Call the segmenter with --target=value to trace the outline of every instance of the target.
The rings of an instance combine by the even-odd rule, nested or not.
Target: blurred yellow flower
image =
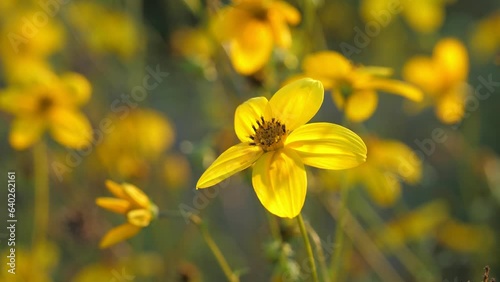
[[[292,218],[299,214],[305,201],[307,186],[307,180],[304,165],[327,169],[345,169],[357,166],[366,160],[366,146],[360,137],[348,129],[341,126],[329,123],[316,123],[306,124],[317,112],[322,105],[324,94],[321,82],[307,78],[290,83],[279,90],[269,101],[264,97],[252,98],[242,104],[236,109],[234,123],[235,131],[241,143],[229,148],[216,159],[200,178],[196,186],[198,188],[205,188],[216,184],[228,177],[253,165],[252,182],[256,193],[263,206],[272,213],[278,216]]]
[[[407,83],[401,81],[385,78],[392,73],[391,69],[380,67],[371,67],[355,66],[347,59],[339,53],[331,51],[322,51],[307,56],[304,60],[302,66],[304,73],[296,77],[309,77],[320,80],[328,91],[330,89],[333,100],[338,108],[344,111],[347,119],[354,122],[361,122],[370,118],[377,108],[378,100],[377,91],[383,91],[400,95],[408,99],[415,101],[420,101],[423,95],[419,89]]]
[[[465,47],[459,40],[451,38],[440,39],[434,48],[432,58],[423,56],[416,56],[410,59],[404,66],[403,75],[406,80],[418,86],[423,89],[426,95],[423,106],[430,105],[435,105],[436,116],[444,123],[452,124],[461,120],[464,114],[464,108],[465,98],[467,94],[467,80],[469,64],[467,51]]]
[[[213,29],[220,41],[229,43],[229,51],[231,61],[236,71],[244,75],[250,75],[261,69],[269,60],[272,52],[275,45],[286,49],[290,47],[292,43],[292,37],[289,29],[289,25],[295,25],[299,23],[301,17],[299,12],[292,6],[284,1],[270,0],[235,0],[232,5],[221,10],[217,16],[213,25]]]
[[[40,140],[47,128],[55,140],[64,146],[79,149],[88,145],[92,138],[92,129],[87,117],[77,108],[89,100],[91,93],[91,86],[87,79],[80,74],[68,72],[58,76],[47,72],[45,80],[34,81],[33,83],[21,83],[12,85],[8,88],[0,91],[0,109],[13,114],[15,118],[12,123],[9,139],[11,146],[18,150],[26,149]]]
[[[56,244],[49,242],[35,244],[31,250],[16,246],[14,253],[10,253],[10,247],[1,253],[0,262],[4,270],[0,272],[0,281],[19,282],[49,282],[53,281],[52,274],[59,262],[59,250]],[[12,260],[8,257],[13,255],[15,256],[15,262],[13,265],[9,265]],[[15,274],[9,273],[8,270],[12,268],[15,270]]]
[[[191,175],[191,171],[188,159],[182,154],[177,154],[173,153],[166,156],[163,162],[163,173],[168,189],[174,189],[179,188],[185,186],[189,181]]]
[[[109,210],[113,212],[125,215],[127,219],[127,223],[121,225],[110,230],[102,239],[100,243],[100,248],[105,248],[135,236],[141,229],[149,225],[151,221],[157,217],[158,213],[158,209],[143,192],[134,185],[126,183],[118,184],[107,179],[106,184],[107,189],[117,198],[105,197],[100,197],[96,199],[96,204],[101,207]]]
[[[400,216],[396,219],[390,222],[380,230],[378,231],[377,236],[378,241],[384,246],[392,249],[396,249],[409,241],[420,240],[428,236],[436,236],[436,231],[449,217],[449,212],[448,205],[442,200],[434,200],[423,205],[407,213]]]
[[[437,233],[437,238],[440,243],[453,250],[470,253],[489,251],[495,242],[495,236],[492,229],[488,226],[482,225],[469,224],[450,219],[440,226]]]
[[[394,140],[384,140],[373,137],[369,137],[364,139],[368,148],[369,156],[364,164],[343,173],[327,171],[323,173],[323,178],[327,186],[335,187],[340,182],[343,176],[347,187],[354,187],[359,184],[363,186],[376,204],[383,207],[387,207],[391,206],[400,198],[401,192],[401,181],[414,185],[418,183],[422,176],[422,163],[408,146],[401,142]]]
[[[80,1],[69,6],[69,19],[76,28],[78,32],[77,36],[81,37],[89,49],[99,54],[106,53],[113,53],[119,56],[123,59],[130,59],[141,47],[141,37],[140,30],[137,23],[135,23],[131,17],[125,13],[107,8],[101,4],[97,4],[97,2]]]
[[[432,33],[442,26],[445,18],[445,7],[448,3],[455,2],[452,0],[430,0],[408,1],[377,0],[362,0],[360,8],[361,15],[366,22],[375,20],[379,22],[385,26],[390,21],[400,13],[405,19],[413,30],[422,33]]]
[[[97,147],[97,151],[99,159],[112,175],[122,178],[144,178],[148,172],[148,162],[156,160],[167,149],[171,146],[174,141],[175,135],[174,129],[170,121],[162,114],[156,111],[148,109],[138,109],[119,116],[113,115],[108,118],[111,124],[110,129],[105,138],[103,138],[102,143]]]
[[[0,25],[0,54],[2,58],[2,62],[8,70],[8,67],[18,63],[16,59],[27,57],[43,59],[62,49],[65,44],[65,30],[62,24],[58,19],[42,13],[46,17],[45,21],[40,21],[40,10],[34,8],[30,9],[11,9],[7,15],[3,16]]]
[[[471,49],[479,59],[483,61],[491,59],[495,56],[500,56],[500,33],[497,31],[500,30],[500,10],[496,10],[491,14],[478,22],[474,29],[474,30],[470,39]]]

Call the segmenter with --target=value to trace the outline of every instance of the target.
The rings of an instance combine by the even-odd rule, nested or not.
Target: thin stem
[[[189,218],[199,229],[202,236],[215,257],[217,261],[222,269],[228,281],[233,282],[239,282],[239,278],[231,269],[227,261],[217,245],[210,234],[205,224],[202,222],[201,218],[195,215],[191,215]]]
[[[49,216],[49,189],[48,166],[47,149],[44,142],[40,141],[34,146],[33,151],[34,165],[35,183],[34,221],[33,226],[32,245],[34,246],[40,242],[45,242]]]
[[[301,213],[297,216],[297,218],[298,224],[303,238],[304,244],[305,245],[308,257],[309,265],[310,269],[312,273],[313,279],[314,282],[318,282],[319,280],[318,279],[316,267],[313,253],[312,249],[307,232]]]
[[[307,224],[307,229],[310,236],[314,244],[316,249],[316,253],[318,254],[318,261],[321,274],[323,277],[323,281],[325,282],[330,282],[328,270],[326,263],[326,257],[323,251],[321,240],[319,236],[315,230],[309,225],[311,224]]]
[[[330,275],[333,282],[338,281],[339,274],[343,251],[344,239],[345,238],[343,229],[344,229],[346,218],[347,208],[348,190],[346,178],[344,175],[341,179],[340,204],[339,215],[337,219],[337,226],[335,230],[335,240],[333,246],[334,250],[332,250],[334,254],[331,263],[331,270]]]

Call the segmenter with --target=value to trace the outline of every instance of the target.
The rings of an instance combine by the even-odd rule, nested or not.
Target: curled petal
[[[128,222],[136,226],[140,227],[144,227],[148,226],[151,221],[153,217],[151,211],[144,209],[137,209],[135,210],[129,211],[127,214],[127,218]]]
[[[100,197],[96,199],[96,204],[101,207],[116,213],[123,214],[125,214],[130,208],[130,202],[126,200],[122,199],[107,197]]]
[[[102,249],[107,248],[122,241],[124,241],[136,235],[141,229],[142,228],[129,223],[125,223],[127,224],[124,224],[114,228],[107,232],[100,242],[99,247]]]
[[[122,185],[110,180],[106,180],[105,184],[108,190],[115,196],[122,199],[127,199],[127,197],[123,189]]]
[[[133,207],[139,207],[145,209],[149,209],[150,205],[150,201],[147,195],[141,190],[135,186],[131,184],[125,183],[123,183],[122,186],[127,199],[130,201]]]
[[[334,169],[334,170],[351,168],[359,165],[366,160],[367,149],[365,144],[359,136],[347,128],[337,125],[329,123],[311,123],[298,128],[289,135],[284,146],[297,152],[303,162],[307,165],[324,169]]]
[[[257,97],[248,100],[239,106],[238,107],[235,112],[235,119],[234,123],[235,131],[238,137],[241,142],[252,142],[249,137],[255,133],[252,127],[252,125],[256,126],[256,122],[264,115],[264,111],[269,101],[264,97]]]
[[[323,86],[320,81],[307,78],[297,80],[286,85],[276,92],[270,100],[269,103],[272,113],[271,115],[279,120],[286,125],[286,129],[290,131],[308,122],[317,112],[321,106],[324,98],[324,91]]]
[[[370,81],[363,85],[365,87],[371,89],[375,89],[384,91],[402,96],[413,101],[418,102],[423,99],[423,94],[421,90],[407,83],[401,81],[388,79],[375,79]]]
[[[249,143],[241,143],[231,147],[221,154],[207,169],[202,175],[198,181],[196,187],[199,188],[206,188],[214,185],[236,173],[245,169],[252,165],[263,153],[261,147],[249,145]]]
[[[258,197],[263,206],[271,213],[281,217],[293,218],[299,214],[304,204],[307,190],[307,180],[304,166],[298,155],[294,151],[285,149],[265,153],[256,163],[253,169],[252,180],[253,186]]]

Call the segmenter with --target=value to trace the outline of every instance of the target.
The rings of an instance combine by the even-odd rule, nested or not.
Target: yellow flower
[[[304,165],[325,169],[345,169],[354,167],[364,162],[366,158],[366,146],[360,137],[353,132],[341,126],[329,123],[316,123],[306,124],[318,111],[323,101],[324,94],[322,84],[318,81],[306,78],[290,83],[279,90],[269,101],[264,97],[252,98],[242,104],[236,109],[234,123],[235,131],[241,143],[230,148],[220,155],[203,174],[196,185],[197,188],[205,188],[216,184],[228,177],[253,165],[252,182],[257,196],[266,209],[277,216],[292,218],[299,214],[305,201],[307,186],[306,174]]]
[[[12,123],[9,139],[11,146],[18,150],[26,149],[40,140],[47,128],[55,140],[65,146],[78,149],[86,146],[91,142],[92,128],[86,116],[79,111],[78,107],[86,103],[91,96],[91,86],[85,77],[76,73],[66,73],[58,77],[54,74],[45,73],[45,80],[32,81],[32,83],[23,83],[15,84],[0,92],[0,109],[13,114],[15,118]]]
[[[391,206],[400,198],[401,192],[401,181],[414,185],[420,181],[422,174],[422,166],[421,162],[407,145],[395,140],[383,140],[373,137],[365,138],[365,140],[370,156],[365,163],[344,173],[346,184],[349,187],[354,187],[358,184],[362,185],[376,204],[383,207]],[[338,183],[342,177],[336,172],[327,172],[323,175],[327,186],[333,186],[335,183],[328,183],[333,180]]]
[[[401,1],[395,2],[391,0],[363,0],[361,3],[361,14],[366,22],[374,20],[385,25],[386,18],[391,19],[400,13],[414,30],[421,33],[432,33],[442,26],[445,18],[445,6],[453,0],[430,0],[408,1]]]
[[[244,75],[249,75],[254,73],[261,69],[268,61],[271,55],[274,45],[285,49],[290,47],[292,42],[291,32],[288,25],[297,25],[300,21],[300,14],[294,7],[283,1],[267,0],[242,0],[233,2],[235,4],[221,10],[216,19],[213,28],[220,41],[229,43],[230,58],[236,71]]]
[[[81,1],[69,7],[69,18],[71,22],[76,28],[79,35],[88,48],[97,53],[115,53],[123,59],[130,59],[141,47],[142,40],[140,31],[137,25],[129,15],[120,11],[113,10],[95,2]]]
[[[423,89],[426,94],[426,99],[423,105],[434,104],[436,108],[436,115],[443,123],[450,124],[460,121],[464,114],[464,106],[467,87],[466,82],[468,74],[468,56],[466,48],[458,39],[446,38],[439,41],[434,48],[432,58],[421,56],[417,56],[410,59],[404,66],[403,75],[407,81],[411,82]]]
[[[110,131],[97,148],[97,153],[100,161],[108,170],[110,174],[123,178],[144,178],[149,171],[148,162],[156,160],[167,149],[171,146],[174,141],[175,135],[174,129],[170,121],[161,113],[148,109],[140,109],[129,112],[127,115],[119,116],[113,115],[108,118],[112,121]]]
[[[156,218],[158,214],[158,209],[142,191],[132,184],[124,183],[120,185],[112,181],[106,181],[106,186],[111,193],[118,198],[104,197],[96,198],[96,204],[101,207],[109,210],[113,212],[125,215],[127,219],[127,223],[121,225],[110,230],[103,238],[100,243],[100,248],[106,248],[117,243],[128,239],[134,236],[143,228],[149,225],[152,219]]]
[[[344,111],[347,119],[354,122],[361,122],[371,117],[377,107],[378,101],[377,90],[393,93],[414,101],[420,101],[423,95],[420,90],[404,82],[396,80],[384,78],[392,73],[391,69],[380,67],[369,67],[355,66],[347,59],[339,53],[331,51],[322,51],[310,55],[305,58],[302,66],[304,73],[302,76],[310,77],[321,81],[327,90],[331,90],[333,100],[338,108]]]
[[[470,41],[472,52],[473,50],[475,54],[481,61],[485,61],[490,59],[496,55],[500,54],[500,33],[496,31],[500,30],[500,9],[498,9],[485,18],[479,21],[475,27],[472,35]]]
[[[419,240],[428,236],[434,236],[438,227],[448,219],[449,215],[449,209],[447,204],[442,200],[435,200],[425,204],[391,221],[383,228],[379,230],[377,238],[384,246],[396,249],[409,241]]]
[[[440,243],[449,248],[457,251],[470,253],[477,252],[482,252],[490,250],[495,243],[495,236],[493,231],[489,226],[469,224],[450,219],[440,226],[437,233],[437,238]]]

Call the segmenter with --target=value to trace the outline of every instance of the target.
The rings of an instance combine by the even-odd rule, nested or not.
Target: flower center
[[[54,102],[52,98],[46,96],[42,96],[38,101],[37,109],[38,113],[43,114],[47,112],[54,104]]]
[[[261,146],[264,151],[270,151],[278,149],[283,147],[287,134],[286,126],[279,121],[274,118],[267,122],[262,116],[259,121],[258,119],[256,122],[258,126],[257,129],[253,124],[252,127],[255,133],[249,137],[254,141],[250,145],[256,145]]]

